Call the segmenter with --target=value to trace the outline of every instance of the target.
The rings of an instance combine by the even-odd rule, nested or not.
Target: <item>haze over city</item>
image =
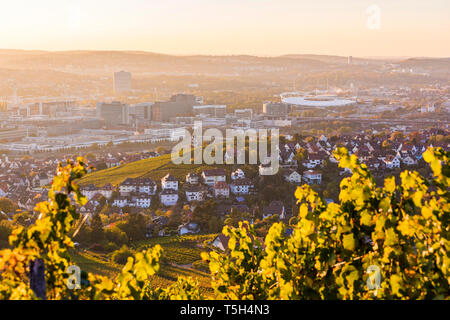
[[[450,2],[445,0],[401,0],[397,1],[381,0],[377,1],[357,0],[344,1],[320,0],[312,2],[299,0],[237,0],[145,1],[141,0],[119,1],[98,0],[62,1],[51,0],[35,1],[20,0],[1,4],[0,13],[0,48],[8,49],[59,50],[138,50],[181,55],[188,54],[247,54],[267,56],[300,53],[365,56],[411,56],[450,57]]]

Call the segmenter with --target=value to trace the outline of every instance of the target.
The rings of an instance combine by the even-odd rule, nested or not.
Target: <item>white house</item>
[[[409,155],[407,155],[403,157],[402,156],[401,160],[405,165],[409,165],[408,166],[417,164],[417,160],[413,157]]]
[[[241,179],[245,178],[245,174],[242,169],[238,169],[232,173],[231,174],[231,180],[234,180]]]
[[[163,205],[167,206],[171,206],[176,205],[177,201],[178,203],[178,197],[179,199],[178,193],[176,190],[169,188],[168,189],[164,189],[160,194],[160,201]]]
[[[107,168],[111,168],[116,167],[121,165],[121,161],[117,159],[113,158],[109,158],[105,160],[105,165],[106,163]]]
[[[283,202],[279,201],[272,201],[269,205],[269,206],[263,208],[263,219],[274,215],[278,215],[281,219],[285,219],[286,217],[286,211]]]
[[[206,196],[207,190],[203,187],[199,185],[186,184],[184,187],[187,200],[188,201],[190,202],[195,201],[204,201]]]
[[[178,182],[176,178],[174,177],[169,173],[164,177],[161,179],[161,183],[162,187],[163,190],[170,189],[177,191],[178,191]]]
[[[227,183],[223,181],[218,181],[214,186],[214,196],[217,198],[228,198],[230,194],[230,188]]]
[[[121,196],[127,196],[134,192],[136,192],[137,188],[136,184],[135,179],[131,178],[127,178],[126,180],[122,182],[119,186],[119,192]]]
[[[245,195],[249,194],[250,188],[251,190],[254,186],[250,179],[244,178],[243,179],[239,179],[232,182],[230,185],[231,192],[236,195]]]
[[[324,158],[321,156],[317,154],[311,154],[308,156],[308,160],[307,160],[303,162],[303,166],[304,166],[309,169],[312,169],[318,166],[322,166],[324,163]]]
[[[191,222],[184,225],[179,226],[179,227],[178,231],[179,235],[191,234],[195,234],[199,232],[200,232],[200,228],[197,223]]]
[[[50,184],[51,180],[52,180],[48,175],[47,173],[41,172],[33,178],[32,185],[33,183],[33,187],[42,187],[47,185]]]
[[[112,206],[122,208],[128,205],[128,198],[123,196],[118,196],[120,197],[115,198],[113,202]]]
[[[88,201],[92,199],[93,198],[95,194],[99,193],[99,191],[95,185],[91,184],[90,184],[82,187],[82,194],[86,197]]]
[[[301,182],[301,176],[297,171],[290,169],[291,170],[286,170],[283,172],[283,176],[286,181],[293,184],[300,184]]]
[[[318,171],[312,170],[308,170],[303,173],[303,180],[308,184],[321,184],[322,180],[322,173]]]
[[[8,190],[8,184],[3,182],[0,182],[0,197],[6,197]]]
[[[140,208],[150,208],[151,204],[151,196],[142,194],[134,197],[132,199],[134,203],[134,206]]]
[[[150,195],[155,195],[157,190],[157,185],[152,179],[148,178],[128,178],[120,184],[119,189],[120,194],[124,196],[128,195],[132,193],[140,193]]]
[[[113,191],[114,191],[114,188],[109,182],[102,187],[98,189],[98,193],[102,194],[106,199],[111,199]]]
[[[384,160],[383,160],[386,166],[386,168],[392,169],[395,168],[400,168],[401,163],[398,156],[395,157],[391,155],[387,155],[389,156],[386,156]]]
[[[213,240],[212,244],[214,247],[224,252],[228,249],[228,243],[230,238],[224,235],[225,234],[220,234]]]
[[[202,173],[202,177],[204,181],[204,183],[210,186],[214,186],[217,182],[225,182],[226,180],[226,175],[225,170],[221,169],[213,169],[209,170],[204,170]]]
[[[186,174],[186,182],[189,184],[194,185],[199,183],[200,177],[199,175],[193,172]]]
[[[148,178],[138,178],[137,181],[137,192],[144,194],[151,195],[155,195],[157,190],[157,186],[155,182],[152,179]]]

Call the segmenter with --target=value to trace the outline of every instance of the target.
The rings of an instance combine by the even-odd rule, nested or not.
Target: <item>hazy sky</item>
[[[16,0],[3,2],[0,6],[0,48],[7,49],[74,50],[82,49],[97,50],[140,50],[176,54],[242,54],[275,55],[294,53],[307,53],[364,56],[450,56],[450,0],[294,0],[94,0]]]

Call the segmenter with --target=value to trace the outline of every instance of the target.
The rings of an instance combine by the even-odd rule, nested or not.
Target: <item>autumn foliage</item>
[[[286,225],[274,223],[263,243],[258,241],[252,226],[242,221],[238,228],[224,227],[224,234],[229,236],[229,250],[224,253],[215,252],[203,253],[202,258],[209,263],[212,278],[211,284],[218,299],[449,299],[449,294],[449,190],[450,180],[449,153],[439,149],[428,149],[423,156],[433,169],[433,180],[427,180],[416,172],[404,171],[397,182],[394,178],[387,178],[382,187],[377,187],[373,177],[365,165],[343,148],[335,151],[335,156],[340,162],[340,167],[351,168],[353,175],[340,181],[340,204],[332,203],[328,205],[307,185],[298,188],[295,195],[300,205],[298,220],[291,235],[286,234]],[[182,278],[168,288],[151,288],[147,279],[159,271],[162,248],[156,246],[129,258],[121,273],[113,280],[90,273],[80,290],[72,291],[66,287],[67,268],[71,263],[68,251],[74,245],[68,233],[77,225],[80,218],[69,195],[80,205],[87,202],[74,181],[85,174],[85,164],[81,158],[77,163],[68,162],[66,167],[59,167],[49,195],[49,201],[39,204],[36,209],[42,215],[29,229],[17,228],[11,236],[10,242],[14,249],[0,251],[0,299],[36,299],[35,293],[29,288],[29,263],[35,259],[42,259],[45,263],[47,299],[203,299],[195,280]]]

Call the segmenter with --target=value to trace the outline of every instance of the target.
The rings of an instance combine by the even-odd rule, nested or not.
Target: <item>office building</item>
[[[129,124],[129,109],[128,105],[122,103],[115,101],[111,103],[97,103],[96,112],[97,110],[97,118],[103,119],[108,125],[112,125]]]
[[[244,118],[248,119],[252,119],[253,115],[253,110],[251,109],[235,109],[235,116],[240,119]]]
[[[178,94],[171,97],[170,101],[161,102],[157,102],[152,106],[151,111],[151,117],[152,121],[167,121],[178,116],[191,115],[193,114],[193,106],[198,104],[194,95],[186,94]]]
[[[195,105],[197,106],[193,106],[193,111],[195,115],[205,115],[213,117],[225,117],[226,113],[226,110],[227,106],[225,105]]]
[[[147,120],[151,120],[151,110],[153,103],[149,102],[144,102],[146,103],[140,103],[129,107],[129,111],[130,117],[132,117],[135,119]]]
[[[288,104],[276,102],[265,102],[263,105],[263,112],[266,116],[277,117],[281,117],[286,116],[290,113],[290,108]]]
[[[124,93],[129,92],[132,90],[131,81],[131,73],[123,71],[119,71],[121,72],[115,72],[114,75],[114,89],[116,93]]]

